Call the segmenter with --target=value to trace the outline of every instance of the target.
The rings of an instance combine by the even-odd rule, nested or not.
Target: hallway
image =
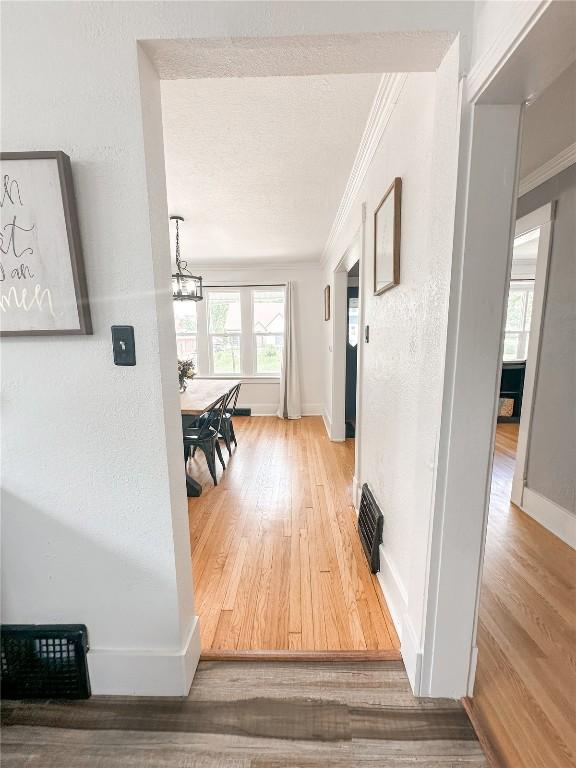
[[[478,631],[479,656],[472,711],[479,719],[495,751],[496,765],[506,768],[565,768],[576,765],[576,661],[574,655],[576,632],[576,592],[574,586],[576,555],[574,551],[510,502],[510,491],[514,468],[518,430],[518,424],[498,424],[497,432]]]
[[[200,619],[202,651],[266,650],[317,651],[395,651],[398,659],[399,641],[375,576],[370,573],[356,530],[356,517],[350,496],[354,462],[354,442],[336,443],[329,441],[321,417],[306,417],[296,421],[283,421],[275,417],[234,417],[238,445],[230,460],[225,452],[226,472],[219,467],[219,485],[214,489],[200,453],[192,460],[191,472],[203,482],[204,492],[200,498],[188,499],[196,606]]]

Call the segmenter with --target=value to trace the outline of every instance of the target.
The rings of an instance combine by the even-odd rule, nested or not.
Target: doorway
[[[345,433],[347,439],[355,438],[356,434],[357,373],[358,359],[359,313],[359,260],[348,270],[346,316],[347,324],[346,343],[345,400]]]

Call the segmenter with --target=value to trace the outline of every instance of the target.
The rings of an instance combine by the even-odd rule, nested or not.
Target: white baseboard
[[[246,403],[239,406],[245,408],[250,408],[253,416],[273,416],[277,415],[277,411],[278,405],[271,403]],[[322,408],[321,404],[314,403],[308,404],[306,403],[301,405],[302,416],[318,416],[322,415]]]
[[[565,509],[526,486],[522,495],[522,510],[571,547],[576,550],[576,515]]]
[[[417,696],[421,694],[422,650],[411,621],[408,614],[404,614],[402,625],[401,654],[409,681],[411,685],[412,691]]]
[[[137,649],[106,649],[90,648],[87,657],[92,694],[99,695],[170,696],[186,696],[189,691],[200,656],[200,637],[198,617],[195,617],[183,649],[179,651],[148,651]]]
[[[407,593],[394,565],[385,550],[383,544],[380,547],[380,569],[377,576],[380,585],[390,612],[392,620],[401,641],[402,641],[403,616],[407,613]]]
[[[471,697],[473,696],[474,685],[476,673],[478,657],[478,646],[474,645],[472,649],[468,681],[467,695]]]
[[[414,695],[420,695],[422,664],[422,650],[408,613],[408,597],[406,589],[399,576],[396,568],[382,544],[380,550],[380,570],[377,575],[378,581],[382,590],[401,644],[401,654]]]
[[[360,508],[361,490],[361,486],[358,479],[354,474],[352,482],[352,498],[354,506],[358,513]]]
[[[327,434],[330,439],[331,433],[331,421],[327,412],[324,408],[322,411],[322,416]]]

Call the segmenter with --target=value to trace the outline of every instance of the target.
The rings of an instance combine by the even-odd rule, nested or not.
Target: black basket
[[[88,647],[86,625],[2,625],[1,630],[1,666],[2,698],[7,699],[25,699],[32,698],[53,699],[84,699],[90,697],[90,688],[86,654]]]

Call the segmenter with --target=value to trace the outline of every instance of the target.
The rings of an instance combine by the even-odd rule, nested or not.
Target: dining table
[[[201,379],[195,378],[188,381],[186,390],[180,393],[180,399],[183,427],[189,426],[203,414],[209,412],[220,399],[241,382],[235,379]],[[200,483],[188,474],[186,469],[186,484],[188,497],[196,497],[201,495],[202,487]]]

